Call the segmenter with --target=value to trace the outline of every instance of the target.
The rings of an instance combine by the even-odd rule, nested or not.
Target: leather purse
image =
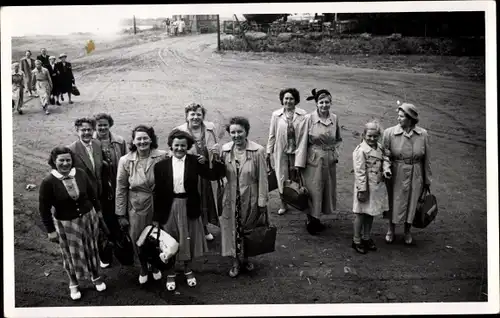
[[[270,192],[275,190],[278,189],[278,183],[275,170],[272,168],[271,161],[268,157],[266,160],[268,168],[267,176],[268,180],[268,191]]]
[[[421,196],[418,201],[414,219],[412,225],[417,228],[424,228],[428,226],[436,217],[438,212],[437,200],[435,196],[431,194],[430,189],[424,189]]]
[[[244,231],[243,239],[244,245],[244,252],[246,257],[251,257],[268,253],[274,252],[277,233],[277,228],[269,224],[268,216],[266,211],[266,220],[264,225],[258,226],[252,229]]]
[[[306,210],[309,206],[309,201],[310,197],[309,193],[307,189],[304,185],[304,182],[301,173],[299,172],[296,177],[297,181],[291,180],[284,180],[283,191],[281,197],[284,202],[300,211]]]

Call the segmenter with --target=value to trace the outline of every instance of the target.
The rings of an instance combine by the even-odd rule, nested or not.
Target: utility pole
[[[134,30],[134,34],[136,34],[136,30],[137,32],[136,27],[136,23],[135,14],[133,17],[133,24]]]
[[[220,45],[220,18],[218,13],[217,16],[217,48],[219,52],[221,50]]]

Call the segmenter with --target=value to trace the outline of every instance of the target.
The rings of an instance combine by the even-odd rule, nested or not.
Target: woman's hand
[[[363,202],[367,202],[369,198],[368,192],[366,191],[360,191],[357,193],[357,197],[358,201]]]
[[[152,224],[153,227],[155,227],[159,228],[160,226],[158,221],[153,221]]]
[[[48,233],[48,238],[50,242],[57,243],[58,241],[58,237],[57,232],[53,231],[55,232]]]
[[[118,222],[120,226],[122,229],[126,229],[128,228],[130,224],[128,220],[125,216],[119,216],[118,218]]]
[[[390,171],[386,171],[383,173],[384,177],[384,178],[389,179],[393,178],[392,177],[392,172]]]
[[[199,154],[197,159],[200,164],[205,164],[206,162],[206,158],[204,156],[200,155]]]

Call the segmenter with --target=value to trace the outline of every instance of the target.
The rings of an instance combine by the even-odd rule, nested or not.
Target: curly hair
[[[137,132],[144,132],[150,137],[151,141],[150,148],[153,149],[157,149],[158,147],[158,140],[154,130],[153,127],[148,126],[144,125],[137,125],[132,131],[132,138],[129,144],[129,150],[132,152],[136,151],[137,149],[136,145],[133,142],[135,138]]]
[[[247,135],[249,134],[250,126],[249,120],[247,118],[239,116],[235,116],[237,117],[232,117],[229,121],[229,122],[226,126],[226,130],[229,134],[230,130],[230,126],[233,125],[238,125],[242,126],[245,130]]]
[[[188,133],[184,131],[177,129],[175,129],[169,134],[167,143],[170,148],[172,148],[173,140],[176,139],[185,139],[187,142],[187,149],[191,149],[195,141],[192,136]]]
[[[96,122],[103,119],[108,121],[109,125],[109,127],[112,127],[114,125],[114,121],[110,114],[103,113],[99,113],[94,116],[94,119]]]
[[[295,88],[284,88],[286,89],[282,89],[279,94],[279,98],[282,105],[283,105],[283,100],[286,93],[290,93],[294,98],[295,102],[295,106],[296,105],[300,103],[300,95],[299,91]]]
[[[73,167],[75,162],[75,158],[73,153],[70,148],[63,146],[59,146],[52,149],[49,156],[48,163],[52,169],[57,169],[55,163],[58,156],[62,154],[70,154],[72,161],[72,167]]]
[[[187,116],[188,113],[192,111],[197,111],[195,110],[201,109],[201,111],[204,119],[207,112],[205,108],[201,105],[197,103],[189,103],[185,108],[185,115]]]
[[[83,123],[87,123],[91,125],[91,126],[95,131],[96,127],[96,122],[94,118],[88,117],[83,117],[75,120],[74,125],[77,129],[83,125]]]

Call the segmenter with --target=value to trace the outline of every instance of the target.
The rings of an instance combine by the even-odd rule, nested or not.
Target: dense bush
[[[268,37],[264,39],[253,41],[249,39],[249,47],[244,39],[240,38],[224,39],[221,43],[221,48],[225,50],[248,51],[293,52],[330,54],[345,54],[349,55],[358,54],[385,55],[428,55],[451,56],[484,56],[485,52],[485,43],[484,38],[434,38],[412,37],[400,37],[398,34],[387,37],[373,37],[369,34],[355,35],[345,35],[332,38],[320,38],[316,34],[299,37]]]

